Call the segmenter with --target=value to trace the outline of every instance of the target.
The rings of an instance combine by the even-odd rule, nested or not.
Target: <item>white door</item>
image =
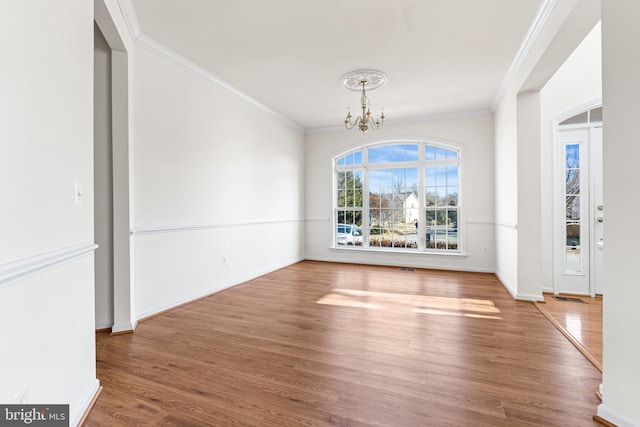
[[[559,126],[558,132],[556,157],[561,160],[556,163],[556,200],[554,241],[556,242],[555,259],[556,282],[553,289],[557,293],[588,295],[603,294],[602,275],[604,208],[602,201],[602,126],[585,124],[581,126]]]

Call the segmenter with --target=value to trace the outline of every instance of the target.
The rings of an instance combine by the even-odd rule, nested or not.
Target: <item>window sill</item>
[[[416,256],[422,257],[423,256],[450,257],[467,257],[467,253],[461,252],[446,252],[426,251],[422,251],[411,249],[397,249],[375,248],[366,248],[358,246],[352,247],[354,246],[333,246],[328,249],[333,252],[347,252],[356,253],[360,252],[369,253],[392,254],[398,254]]]

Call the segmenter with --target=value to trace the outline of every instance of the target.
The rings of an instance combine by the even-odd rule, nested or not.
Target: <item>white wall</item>
[[[493,118],[489,111],[440,117],[411,123],[394,125],[392,120],[387,121],[380,130],[362,135],[355,130],[342,129],[330,132],[309,134],[305,140],[305,215],[307,220],[305,230],[305,254],[308,259],[331,261],[481,271],[494,271],[494,237],[493,190],[494,186],[493,141]],[[333,231],[331,227],[332,208],[332,158],[338,154],[365,143],[380,140],[402,139],[404,137],[421,138],[427,140],[432,139],[459,144],[462,148],[461,192],[463,205],[461,214],[464,222],[465,256],[378,252],[367,250],[331,249]],[[489,247],[489,254],[482,253],[482,246]]]
[[[93,4],[84,0],[66,0],[46,2],[1,2],[0,7],[0,168],[0,331],[3,343],[0,355],[0,403],[17,403],[23,396],[27,403],[52,403],[70,404],[71,426],[76,424],[99,385],[95,371],[93,251]],[[81,184],[83,196],[80,205],[74,204],[74,188],[76,182]]]
[[[516,95],[514,90],[510,90],[505,96],[495,113],[495,206],[496,228],[495,234],[496,246],[496,274],[513,295],[517,294],[518,253],[517,248],[517,197],[518,193],[517,144],[517,128]]]
[[[302,134],[186,69],[138,45],[134,53],[134,117],[133,132],[135,235],[135,297],[137,318],[144,317],[187,300],[216,291],[303,259],[303,229],[304,138]]]
[[[553,288],[553,233],[553,172],[554,134],[553,121],[557,117],[585,104],[602,99],[602,66],[601,43],[601,25],[598,23],[549,81],[540,92],[541,96],[541,124],[541,149],[540,154],[542,167],[541,176],[542,200],[542,224],[541,228],[542,248],[547,249],[542,251],[542,284],[544,289],[550,292]]]
[[[541,239],[541,195],[540,178],[542,166],[540,160],[540,91],[531,91],[519,93],[517,97],[517,192],[518,196],[517,201],[518,245],[517,255],[518,259],[517,279],[518,287],[516,296],[520,299],[533,300],[543,300],[540,281],[541,275],[541,258],[542,254]]]
[[[640,3],[636,0],[621,0],[613,2],[607,1],[602,2],[603,100],[604,199],[606,220],[604,261],[606,294],[604,299],[603,360],[603,402],[598,409],[598,414],[620,426],[640,426],[640,339],[640,311],[637,306],[640,296],[640,286],[636,264],[639,257],[640,228],[636,226],[640,209],[640,200],[637,196],[637,189],[640,185],[640,169],[633,164],[640,156],[640,147],[638,143],[640,132],[640,25]]]

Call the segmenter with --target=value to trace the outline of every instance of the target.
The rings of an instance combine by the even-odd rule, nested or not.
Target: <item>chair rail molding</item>
[[[301,223],[306,221],[302,219],[284,219],[280,220],[247,221],[233,222],[206,223],[186,224],[170,224],[146,226],[136,226],[130,229],[130,235],[141,235],[180,232],[182,232],[211,229],[224,229],[251,226],[257,226],[292,223]]]
[[[0,289],[7,286],[58,267],[94,252],[99,247],[93,242],[87,242],[56,249],[40,253],[24,258],[8,262],[0,265]]]

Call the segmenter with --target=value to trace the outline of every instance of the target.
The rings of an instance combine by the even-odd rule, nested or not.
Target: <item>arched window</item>
[[[431,142],[399,142],[371,145],[353,150],[334,159],[335,178],[334,219],[334,247],[392,249],[432,252],[460,252],[460,229],[459,224],[460,202],[460,148]]]

